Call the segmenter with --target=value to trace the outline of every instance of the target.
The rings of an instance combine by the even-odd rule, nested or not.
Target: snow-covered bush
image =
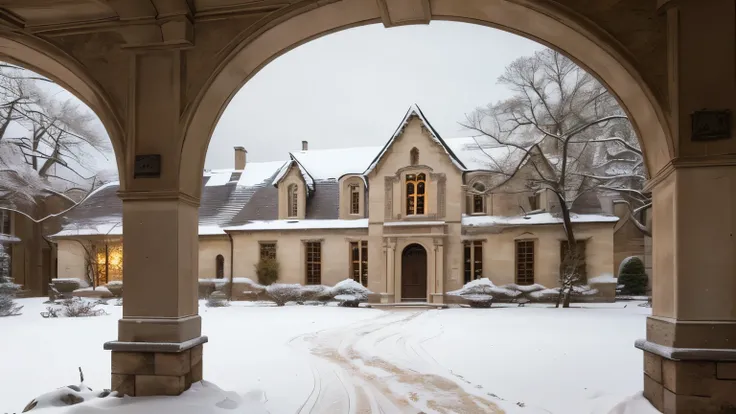
[[[114,296],[109,289],[103,286],[99,286],[97,287],[90,287],[77,289],[72,292],[72,296],[78,297],[99,298],[111,298]]]
[[[225,307],[230,306],[227,296],[224,292],[215,291],[209,296],[205,305],[208,307]]]
[[[544,289],[533,292],[530,294],[531,298],[542,301],[555,300],[560,296],[561,288],[557,287],[557,288]],[[572,298],[590,297],[599,294],[598,290],[586,285],[576,285],[571,288],[570,294]]]
[[[84,298],[74,297],[76,298],[65,299],[54,305],[47,307],[47,311],[41,315],[45,317],[55,318],[60,316],[71,317],[80,317],[99,316],[107,313],[102,309],[97,309],[98,302]]]
[[[269,298],[275,302],[279,306],[283,306],[289,302],[296,302],[301,301],[302,295],[302,286],[298,284],[272,284],[266,287],[266,292]]]
[[[230,285],[229,280],[225,279],[199,279],[198,282],[199,298],[204,299],[208,298],[213,292],[217,291],[222,292],[228,295],[230,290]]]
[[[14,300],[17,293],[20,289],[20,285],[13,283],[9,276],[10,273],[8,255],[4,250],[4,246],[0,245],[0,317],[19,315],[23,306],[17,305]]]
[[[367,301],[371,291],[359,283],[352,279],[345,279],[330,289],[331,296],[340,303],[340,306],[349,307],[358,307],[360,303]]]
[[[88,287],[88,284],[84,281],[80,279],[76,278],[59,278],[55,279],[52,279],[52,283],[55,289],[56,289],[62,294],[67,294],[79,289],[82,288]]]
[[[463,298],[469,303],[471,307],[487,308],[491,307],[492,302],[494,298],[499,298],[512,299],[518,297],[523,292],[507,287],[499,287],[495,285],[487,278],[483,278],[471,281],[466,284],[460,289],[446,293],[449,295]]]
[[[621,294],[626,295],[644,295],[647,293],[648,283],[648,277],[646,273],[644,264],[642,260],[635,256],[626,258],[622,261],[619,272],[619,283],[624,286],[621,290]]]
[[[274,258],[265,257],[260,259],[258,263],[255,266],[255,270],[259,283],[266,286],[270,285],[274,283],[278,280],[280,269],[280,265],[278,261]]]
[[[308,285],[302,287],[300,298],[301,302],[311,301],[326,302],[332,299],[334,296],[330,287],[323,285]]]
[[[114,297],[118,298],[122,297],[123,291],[123,282],[121,281],[111,281],[105,286],[111,293]]]

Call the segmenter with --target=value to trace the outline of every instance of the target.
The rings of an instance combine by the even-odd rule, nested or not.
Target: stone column
[[[180,191],[179,173],[181,97],[185,69],[182,50],[141,49],[131,54],[128,126],[126,141],[128,155],[125,174],[125,188],[121,188],[119,195],[123,201],[123,317],[119,322],[117,340],[105,344],[105,349],[112,351],[112,389],[123,394],[138,396],[182,394],[193,382],[202,380],[202,344],[208,340],[201,335],[201,320],[198,314],[197,289],[198,255],[198,195],[186,194]]]
[[[434,239],[435,247],[435,264],[436,268],[435,275],[435,283],[433,287],[432,302],[441,304],[444,303],[444,280],[445,276],[444,255],[444,247],[442,239]]]
[[[386,289],[388,296],[387,300],[390,302],[396,302],[395,291],[395,258],[396,242],[394,238],[389,238],[386,242],[386,280],[387,284]]]
[[[663,413],[727,413],[736,410],[736,268],[736,134],[733,123],[723,139],[700,141],[693,132],[691,114],[704,109],[735,112],[736,106],[736,38],[736,5],[731,1],[678,1],[665,3],[668,27],[670,100],[676,155],[669,165],[653,177],[650,186],[653,192],[653,315],[647,319],[647,339],[637,341],[636,346],[644,351],[644,395]]]

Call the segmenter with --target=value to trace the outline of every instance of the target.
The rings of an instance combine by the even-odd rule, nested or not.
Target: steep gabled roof
[[[376,157],[364,172],[365,176],[375,169],[378,164],[388,150],[393,144],[398,137],[402,134],[410,119],[414,116],[417,116],[430,133],[433,140],[444,149],[453,163],[459,170],[464,171],[467,169],[463,162],[457,157],[453,151],[441,137],[437,131],[431,125],[422,112],[418,105],[414,104],[408,110],[395,132]]]
[[[273,186],[278,187],[278,184],[287,176],[289,171],[293,168],[298,168],[303,179],[306,184],[309,194],[315,189],[314,179],[293,154],[290,154],[291,160],[284,165],[279,171],[273,181]]]

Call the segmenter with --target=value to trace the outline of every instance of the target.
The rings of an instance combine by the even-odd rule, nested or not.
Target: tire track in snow
[[[426,311],[403,312],[399,311],[389,311],[379,317],[340,328],[294,338],[290,345],[308,352],[316,358],[314,364],[321,386],[320,394],[308,411],[301,412],[352,414],[373,413],[415,413],[426,412],[449,413],[503,413],[496,403],[483,396],[468,392],[450,376],[448,370],[438,364],[421,346],[422,342],[442,334],[433,332],[428,338],[424,333],[418,335],[406,327],[410,322],[426,313]],[[340,375],[341,382],[321,381],[331,375]],[[352,401],[339,402],[340,397]]]

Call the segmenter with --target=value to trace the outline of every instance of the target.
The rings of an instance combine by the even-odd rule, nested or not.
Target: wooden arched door
[[[420,244],[411,244],[404,249],[402,255],[401,294],[401,301],[422,302],[427,302],[427,252]]]

